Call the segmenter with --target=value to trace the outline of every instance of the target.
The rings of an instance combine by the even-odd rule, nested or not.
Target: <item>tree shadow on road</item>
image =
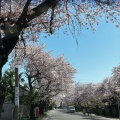
[[[78,112],[77,112],[74,114],[72,115],[78,115],[82,117],[82,119],[97,120],[106,120],[110,118],[106,118],[102,116],[96,116],[92,114],[90,114],[88,115],[87,113],[85,114]]]
[[[106,120],[108,119],[101,117],[103,116],[99,117],[101,116],[83,116],[82,120],[83,119],[87,119],[92,120]]]

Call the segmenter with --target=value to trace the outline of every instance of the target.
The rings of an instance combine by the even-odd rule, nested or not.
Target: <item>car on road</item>
[[[74,113],[75,111],[75,107],[73,106],[68,106],[67,108],[67,112],[70,113]]]

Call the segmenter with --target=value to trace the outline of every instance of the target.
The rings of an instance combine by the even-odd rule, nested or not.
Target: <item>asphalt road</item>
[[[63,109],[54,109],[56,110],[52,110],[48,112],[48,117],[43,120],[119,120],[117,119],[106,118],[104,117],[93,115],[94,114],[87,116],[89,115],[83,115],[83,114],[79,112],[73,113],[67,113],[67,111]]]

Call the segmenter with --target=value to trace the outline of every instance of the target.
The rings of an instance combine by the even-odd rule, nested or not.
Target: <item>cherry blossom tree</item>
[[[76,83],[75,90],[74,96],[75,95],[74,103],[78,103],[76,104],[82,109],[83,108],[87,108],[91,107],[91,108],[95,106],[95,94],[96,86],[98,85],[90,83],[88,84],[78,83],[77,85]]]
[[[92,28],[92,30],[96,30],[95,25],[100,23],[100,19],[103,15],[105,12],[106,18],[106,22],[111,21],[116,23],[116,27],[119,27],[119,22],[117,18],[120,15],[119,10],[119,0],[118,2],[113,0],[26,0],[28,1],[22,0],[9,0],[11,1],[5,0],[0,0],[0,27],[1,31],[0,36],[0,78],[2,75],[2,69],[5,64],[6,64],[9,55],[19,41],[24,43],[24,45],[28,43],[28,41],[34,41],[38,40],[39,34],[39,33],[43,31],[48,34],[46,35],[53,34],[63,26],[65,28],[63,32],[66,33],[69,29],[75,38],[76,30],[78,33],[81,27],[86,27],[87,29]],[[5,86],[0,86],[0,90],[4,93],[5,93]],[[1,98],[5,98],[2,95],[5,95],[1,93],[1,97]]]
[[[114,87],[119,87],[120,85],[120,66],[116,66],[118,67],[114,67],[112,71],[113,75],[113,81],[111,81],[115,84]]]
[[[43,93],[41,94],[48,95],[53,95],[53,96],[59,93],[59,92],[66,91],[69,89],[69,86],[72,82],[73,84],[73,77],[76,71],[64,58],[64,56],[58,56],[57,58],[53,58],[50,53],[51,52],[44,52],[44,47],[43,45],[37,46],[30,45],[25,47],[27,47],[27,49],[26,54],[24,60],[26,72],[27,75],[32,77],[35,78],[32,83],[36,83],[37,82],[38,87],[42,88],[41,89],[41,93],[43,90]],[[42,97],[44,97],[43,95]],[[20,61],[20,58],[19,59]]]
[[[115,93],[114,95],[116,88],[120,86],[120,66],[116,66],[118,67],[114,67],[112,71],[112,76],[106,78],[106,80],[105,78],[101,84],[101,86],[104,86],[101,88],[101,92],[98,92],[99,97],[101,93],[101,99],[105,99],[108,101],[106,102],[111,102],[111,98],[115,96]]]
[[[111,76],[104,79],[101,83],[95,84],[88,84],[78,83],[75,85],[74,98],[74,103],[78,105],[76,106],[80,106],[80,108],[87,107],[96,108],[96,110],[94,111],[98,112],[98,108],[101,108],[106,106],[109,110],[111,113],[112,115],[112,109],[113,105],[118,104],[116,103],[117,101],[117,94],[116,96],[115,91],[120,85],[119,86],[120,80],[120,66],[116,66],[118,67],[114,67],[112,71],[112,75]],[[115,109],[117,110],[117,106]]]
[[[44,45],[42,44],[39,46],[35,46],[31,44],[26,46],[26,54],[24,54],[24,50],[22,49],[18,49],[18,51],[16,53],[18,57],[16,57],[13,61],[11,65],[13,65],[17,63],[15,62],[19,62],[16,64],[19,64],[24,65],[24,68],[28,82],[28,88],[30,89],[30,93],[31,97],[30,103],[33,103],[35,99],[34,92],[35,92],[39,93],[39,97],[38,101],[43,100],[49,99],[59,94],[60,93],[65,94],[70,88],[70,86],[73,82],[73,78],[76,71],[73,67],[74,66],[70,65],[68,61],[66,61],[63,55],[58,56],[57,58],[53,58],[51,54],[51,52],[44,52]],[[14,59],[14,56],[13,57]]]
[[[74,85],[73,86],[72,92],[68,92],[68,93],[64,98],[64,102],[67,104],[74,104],[78,110],[82,110],[84,108],[90,108],[94,110],[95,108],[95,113],[100,114],[102,114],[103,109],[101,108],[104,108],[104,110],[108,109],[111,115],[113,114],[112,111],[116,110],[117,112],[117,101],[119,96],[118,95],[116,91],[117,91],[120,86],[120,66],[116,66],[118,67],[114,67],[112,71],[112,75],[106,78],[100,83],[95,84],[91,83],[86,84],[84,83],[79,82]]]

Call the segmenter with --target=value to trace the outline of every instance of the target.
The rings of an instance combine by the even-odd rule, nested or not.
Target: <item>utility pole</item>
[[[14,115],[15,119],[15,120],[19,120],[19,86],[18,73],[18,68],[16,64],[15,69],[15,113],[14,111],[15,115],[14,113],[15,117]],[[15,52],[15,58],[16,56],[16,50]],[[15,49],[16,49],[16,48],[15,47]]]

